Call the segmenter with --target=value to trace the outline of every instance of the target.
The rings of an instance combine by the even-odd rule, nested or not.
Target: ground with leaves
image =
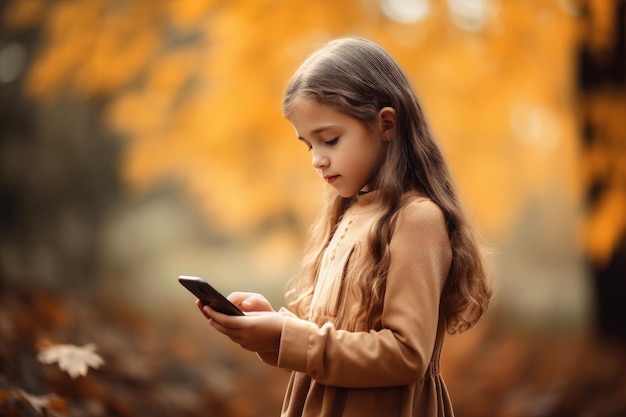
[[[53,294],[22,290],[3,294],[0,301],[0,333],[3,342],[0,347],[0,415],[14,416],[47,415],[80,417],[85,416],[260,416],[277,415],[288,375],[284,371],[268,368],[249,352],[233,349],[208,329],[190,299],[188,311],[160,320],[147,317],[119,299],[103,296]],[[89,369],[86,376],[74,378],[54,364],[43,364],[36,359],[41,343],[47,346],[70,343],[81,346],[92,342],[105,363],[98,369]],[[47,413],[36,411],[36,404]]]
[[[133,308],[130,303],[110,294],[66,294],[13,289],[0,294],[0,416],[171,416],[263,417],[278,415],[288,373],[265,366],[251,353],[235,348],[209,328],[190,303],[189,309],[156,317],[149,317]],[[444,351],[443,371],[458,415],[471,417],[562,416],[626,416],[626,349],[618,343],[598,343],[585,334],[568,332],[548,338],[522,331],[505,330],[491,318],[466,335],[450,337]],[[93,352],[104,361],[98,366],[87,367],[85,376],[72,376],[58,366],[58,360],[46,365],[37,358],[44,348],[68,349],[68,345],[74,345],[82,352]],[[69,355],[73,364],[82,359]]]

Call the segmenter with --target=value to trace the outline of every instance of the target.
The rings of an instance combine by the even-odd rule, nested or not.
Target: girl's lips
[[[324,176],[325,181],[330,184],[331,184],[340,176],[338,175],[333,175],[331,176]]]

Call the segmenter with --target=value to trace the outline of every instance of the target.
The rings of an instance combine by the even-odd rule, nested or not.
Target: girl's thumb
[[[255,297],[249,297],[242,301],[242,306],[248,308],[252,308],[254,305],[254,301]]]

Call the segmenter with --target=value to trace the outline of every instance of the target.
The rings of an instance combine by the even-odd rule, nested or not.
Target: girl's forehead
[[[295,102],[286,116],[288,120],[292,123],[299,137],[307,137],[311,135],[321,134],[321,132],[336,128],[346,128],[350,126],[354,126],[361,123],[360,121],[351,116],[336,109],[332,106],[327,104],[321,103],[314,99],[310,98],[303,98]]]
[[[332,116],[339,112],[331,106],[320,102],[310,97],[297,97],[293,102],[286,116],[288,119],[304,117],[309,118],[327,117]]]

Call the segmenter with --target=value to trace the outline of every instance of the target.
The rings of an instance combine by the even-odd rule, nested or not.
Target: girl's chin
[[[356,196],[358,192],[354,192],[350,191],[346,192],[345,190],[339,190],[335,188],[335,190],[340,197],[346,198],[350,198]]]
[[[340,197],[347,198],[351,198],[357,196],[360,191],[360,189],[354,189],[340,186],[339,184],[327,184],[334,188],[334,190]]]

